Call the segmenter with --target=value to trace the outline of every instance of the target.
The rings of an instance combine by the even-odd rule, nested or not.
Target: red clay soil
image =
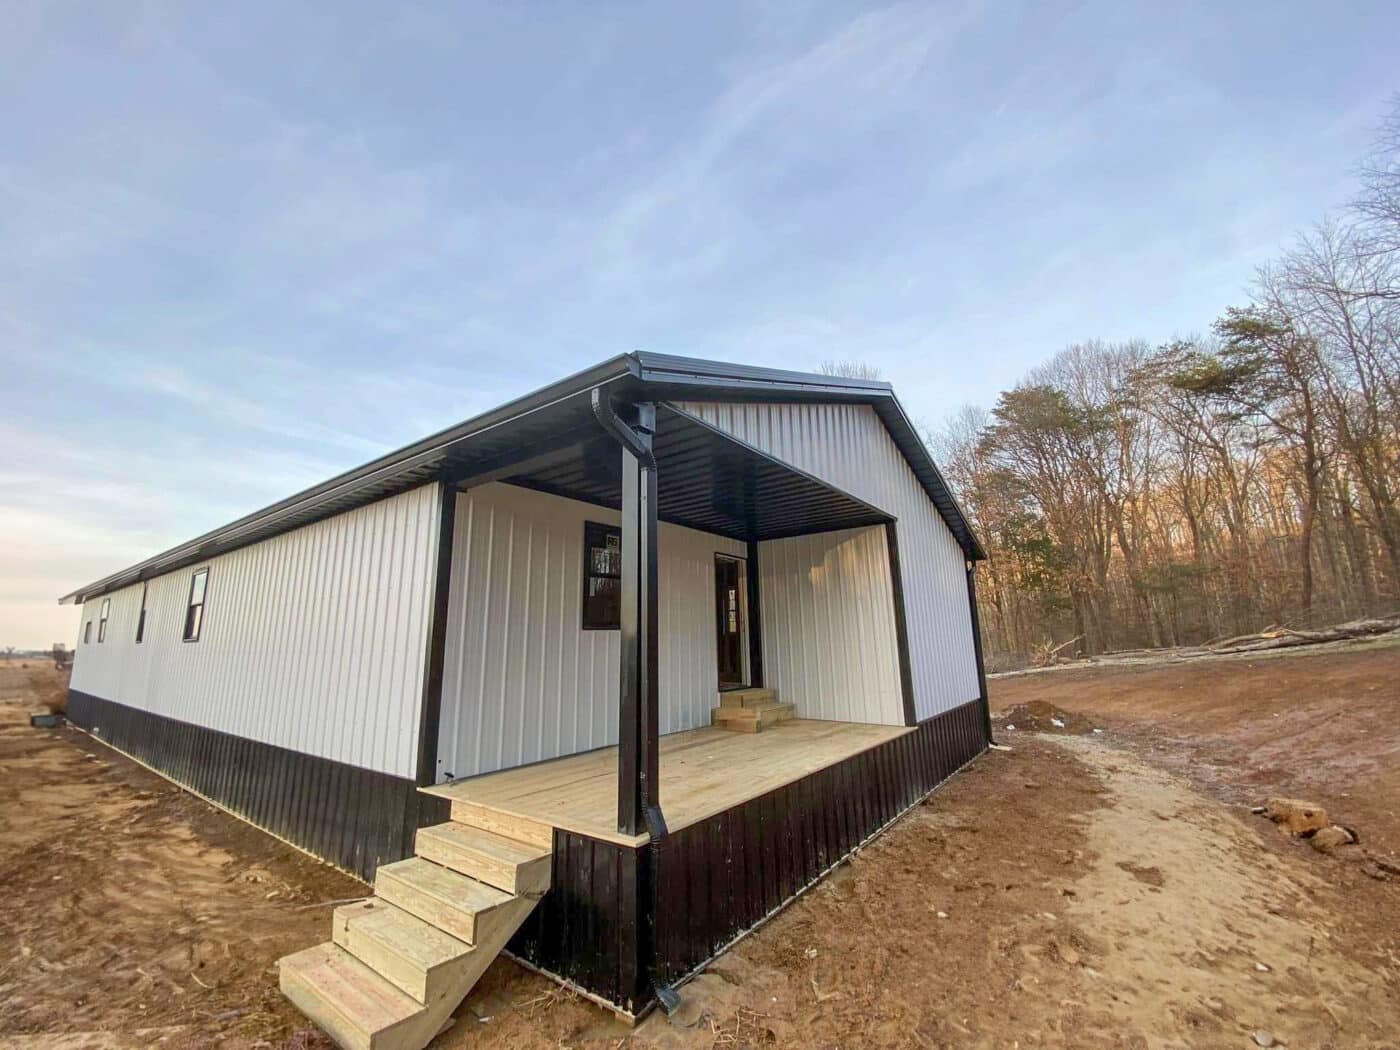
[[[1316,653],[1299,649],[1247,657],[1207,658],[1150,668],[1102,668],[1023,675],[991,680],[990,693],[994,714],[1032,700],[1051,703],[1104,727],[1110,739],[1142,749],[1154,762],[1182,773],[1204,790],[1229,803],[1253,805],[1269,794],[1307,797],[1325,805],[1332,820],[1357,827],[1367,847],[1392,856],[1400,851],[1400,644],[1391,642]]]
[[[1158,705],[1169,720],[1192,710],[1194,747],[1249,750],[1229,713],[1179,701],[1172,681],[1138,677],[1111,684],[1047,676],[1022,680],[1014,704],[1053,686],[1056,705],[1075,712],[1078,694],[1096,696],[1108,734],[1017,737],[1012,750],[989,753],[682,989],[682,1010],[671,1022],[655,1014],[635,1029],[504,959],[492,965],[436,1048],[659,1047],[848,1047],[1252,1047],[1258,1031],[1296,1048],[1392,1048],[1400,1025],[1400,883],[1370,880],[1344,862],[1289,842],[1261,819],[1232,811],[1161,766],[1143,713]],[[365,893],[365,887],[201,802],[77,732],[32,730],[23,717],[35,694],[6,680],[0,667],[0,1046],[37,1050],[159,1046],[330,1047],[278,994],[273,963],[280,955],[327,938],[332,901]],[[1290,668],[1293,696],[1317,694],[1312,676],[1362,695],[1394,691],[1395,664],[1371,655],[1350,671],[1340,663]],[[1336,704],[1317,730],[1354,738]],[[1240,702],[1253,711],[1252,688],[1232,675]],[[1374,818],[1343,811],[1366,833]],[[1277,721],[1265,707],[1242,723]]]

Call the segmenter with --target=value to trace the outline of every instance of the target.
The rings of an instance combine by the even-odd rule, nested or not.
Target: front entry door
[[[744,682],[743,655],[744,627],[741,595],[743,584],[740,560],[717,555],[715,561],[718,680],[721,689],[742,686]]]

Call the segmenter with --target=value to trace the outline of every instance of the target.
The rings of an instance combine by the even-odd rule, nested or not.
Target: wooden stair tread
[[[712,710],[712,724],[730,729],[747,732],[758,732],[766,727],[770,727],[794,717],[794,705],[788,702],[764,701],[751,706],[722,706]]]
[[[553,828],[534,821],[509,826],[533,838],[532,842],[497,833],[504,825],[490,812],[482,825],[450,822],[418,830],[415,844],[420,856],[378,867],[375,879],[376,898],[340,906],[333,912],[332,941],[279,960],[282,993],[340,1046],[357,1050],[423,1050],[534,908],[551,879]]]
[[[439,982],[435,977],[472,951],[472,946],[450,935],[437,927],[382,899],[372,899],[338,907],[333,914],[334,942],[379,972],[388,980],[420,1002],[427,1002]]]
[[[416,857],[380,866],[376,875],[375,887],[378,897],[469,944],[477,943],[477,931],[485,918],[514,900],[513,895],[426,860]]]
[[[378,1036],[415,1019],[423,1012],[423,1006],[349,953],[333,943],[323,943],[279,960],[280,989],[309,1017],[345,1046],[373,1048]]]
[[[451,820],[456,823],[468,825],[495,833],[522,842],[552,850],[554,829],[551,824],[515,815],[464,799],[451,798]]]
[[[484,829],[450,821],[419,829],[418,835],[449,842],[456,848],[467,849],[489,856],[506,863],[521,864],[531,862],[551,855],[551,849],[518,840]]]
[[[449,821],[445,823],[418,829],[414,850],[422,857],[513,894],[543,893],[549,887],[552,850],[543,846],[520,841],[484,829]]]
[[[728,690],[719,693],[719,706],[726,708],[745,708],[758,704],[776,701],[777,693],[776,689],[765,687],[755,687],[742,689]]]
[[[794,705],[790,703],[769,702],[760,706],[736,708],[714,708],[715,717],[721,720],[740,720],[769,718],[776,716],[790,715],[794,710]]]

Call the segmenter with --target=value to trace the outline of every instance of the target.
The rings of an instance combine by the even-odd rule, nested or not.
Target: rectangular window
[[[189,642],[199,640],[202,625],[208,574],[208,568],[198,570],[193,574],[183,633],[183,640]]]
[[[148,584],[143,582],[143,590],[136,632],[135,641],[138,645],[143,642],[147,608],[147,594]]]
[[[83,638],[83,643],[86,644],[90,643],[92,622],[89,620],[84,623]]]
[[[105,638],[110,608],[110,599],[104,599],[101,608],[98,630],[98,643],[105,643]]]
[[[621,587],[621,531],[618,527],[590,521],[585,523],[584,540],[584,564],[582,626],[585,630],[619,629],[620,623]]]

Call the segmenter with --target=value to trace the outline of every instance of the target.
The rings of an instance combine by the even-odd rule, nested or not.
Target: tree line
[[[1217,318],[1207,334],[1160,344],[1087,342],[1067,347],[1001,395],[990,409],[967,406],[925,436],[990,555],[980,576],[979,609],[990,667],[1022,664],[1035,650],[1066,642],[1083,653],[1203,642],[1279,625],[1304,626],[1393,610],[1400,602],[1400,143],[1400,100],[1397,96],[1360,171],[1360,195],[1340,214],[1319,223],[1257,274],[1242,303]]]

